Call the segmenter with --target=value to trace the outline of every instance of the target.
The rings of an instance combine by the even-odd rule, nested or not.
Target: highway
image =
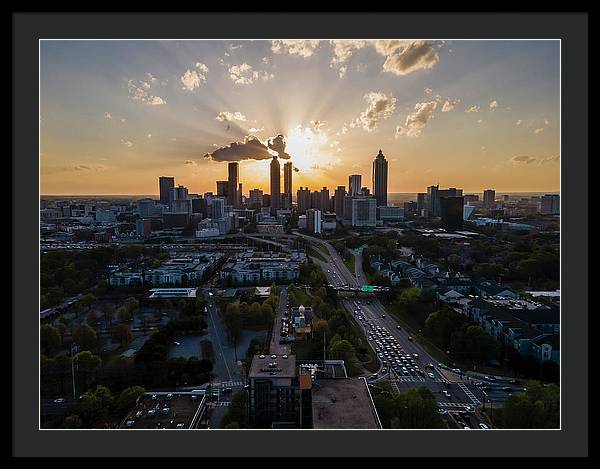
[[[347,310],[352,315],[363,330],[370,344],[377,354],[381,364],[376,376],[370,377],[369,381],[375,383],[381,379],[389,379],[396,391],[405,391],[412,387],[426,386],[435,394],[439,404],[441,413],[452,411],[467,412],[461,415],[460,421],[466,420],[466,426],[477,429],[482,421],[474,411],[477,405],[490,398],[486,392],[469,381],[464,382],[460,379],[450,381],[442,372],[437,361],[417,342],[387,313],[380,301],[375,298],[354,298],[341,301]],[[304,234],[295,232],[299,236],[325,247],[329,254],[328,261],[324,262],[314,259],[322,267],[329,282],[334,286],[341,286],[345,284],[355,287],[362,287],[364,276],[362,269],[362,250],[358,253],[354,252],[356,273],[351,273],[333,246],[327,241]]]

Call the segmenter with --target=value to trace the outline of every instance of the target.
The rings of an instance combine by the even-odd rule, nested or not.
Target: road
[[[287,309],[286,305],[287,303],[287,288],[281,288],[278,307],[273,327],[273,331],[270,346],[270,352],[277,355],[290,354],[291,350],[290,344],[280,344],[281,334],[281,326],[284,319],[286,319],[285,313]]]
[[[376,352],[381,364],[376,376],[371,377],[370,381],[375,382],[380,379],[389,379],[396,391],[405,391],[411,387],[426,386],[436,395],[441,411],[456,410],[466,412],[473,416],[466,423],[473,428],[479,428],[480,418],[473,410],[487,398],[484,391],[470,382],[450,382],[440,370],[438,362],[417,342],[411,338],[409,333],[400,327],[396,320],[389,314],[377,298],[362,299],[347,299],[342,302],[347,311],[354,317],[365,333],[369,343]],[[350,272],[333,246],[324,240],[297,232],[297,235],[324,246],[329,254],[326,262],[316,260],[323,268],[328,281],[335,286],[346,284],[353,287],[363,286],[364,273],[362,269],[362,250],[352,253],[355,257],[355,274]],[[444,395],[444,391],[450,395]]]

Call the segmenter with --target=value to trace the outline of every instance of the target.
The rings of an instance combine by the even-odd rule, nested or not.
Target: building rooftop
[[[313,428],[318,429],[380,429],[381,425],[375,409],[365,380],[360,378],[318,380],[312,390],[313,420]]]
[[[296,355],[272,355],[255,355],[253,358],[249,374],[249,378],[258,378],[262,377],[269,378],[292,378],[296,376]]]
[[[154,288],[150,290],[150,294],[149,298],[153,299],[160,298],[196,298],[196,288]]]
[[[119,428],[146,429],[186,429],[195,428],[198,423],[198,418],[206,401],[203,395],[195,394],[191,392],[149,392],[140,396],[136,405],[121,423]]]

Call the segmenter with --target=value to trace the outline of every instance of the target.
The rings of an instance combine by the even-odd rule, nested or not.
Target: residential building
[[[334,192],[334,210],[336,214],[337,219],[339,220],[343,219],[344,209],[344,199],[346,195],[346,191],[345,186],[338,186]]]
[[[487,209],[494,209],[496,205],[495,202],[495,190],[490,189],[486,189],[483,193],[483,200],[484,208]]]
[[[322,220],[321,218],[322,214],[321,210],[317,209],[310,209],[306,211],[307,231],[314,234],[320,234],[322,231]]]
[[[547,215],[556,215],[560,214],[560,196],[557,194],[547,194],[541,197],[540,213]]]

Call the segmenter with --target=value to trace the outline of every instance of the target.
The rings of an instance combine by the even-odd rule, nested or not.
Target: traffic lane
[[[287,289],[283,288],[280,294],[279,303],[273,329],[272,339],[270,349],[271,353],[279,355],[284,354],[288,354],[291,352],[291,348],[289,344],[280,344],[281,336],[281,331],[283,320],[286,316],[284,314],[287,308]]]

